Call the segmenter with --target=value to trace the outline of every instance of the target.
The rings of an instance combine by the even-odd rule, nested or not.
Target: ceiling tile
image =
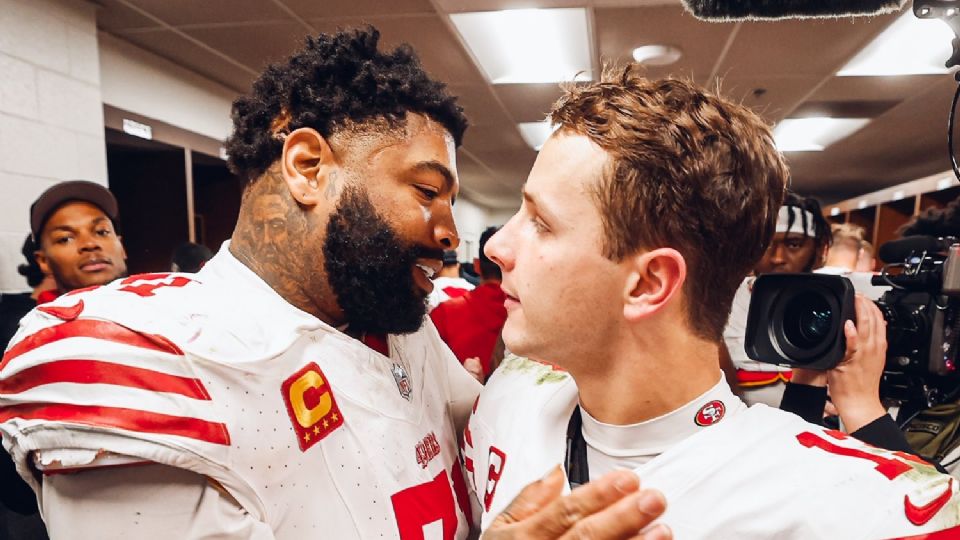
[[[951,77],[945,76],[913,97],[875,119],[863,129],[829,147],[823,152],[793,155],[787,154],[789,164],[799,189],[815,192],[832,192],[844,198],[885,188],[893,185],[951,169],[946,147],[946,121],[950,103],[956,84]]]
[[[222,24],[236,22],[266,21],[273,20],[288,20],[290,16],[272,2],[261,0],[212,0],[190,1],[150,0],[125,0],[133,5],[173,26],[190,25]]]
[[[775,123],[793,111],[803,99],[814,83],[810,77],[766,75],[748,78],[730,76],[722,79],[720,83],[721,95],[735,102],[741,103],[762,116],[769,122]]]
[[[544,84],[523,84],[495,85],[494,90],[506,108],[514,123],[543,121],[563,91],[558,83],[546,83]]]
[[[463,107],[471,126],[479,126],[500,125],[512,122],[511,118],[500,104],[489,85],[482,83],[477,84],[448,84],[448,91],[458,97],[458,103]]]
[[[620,8],[596,9],[595,14],[597,40],[601,62],[621,65],[632,60],[632,50],[638,46],[659,44],[679,47],[683,52],[682,59],[670,66],[648,68],[647,73],[648,78],[659,78],[669,75],[681,77],[691,77],[702,82],[709,77],[735,23],[705,23],[696,19],[678,5],[634,8]]]
[[[520,149],[508,151],[476,152],[472,155],[486,166],[500,183],[518,190],[526,180],[537,156],[535,151],[528,147]]]
[[[158,23],[134,10],[118,0],[98,0],[99,8],[96,13],[98,27],[109,32],[118,32],[138,28],[156,28]]]
[[[539,9],[583,7],[590,2],[582,0],[472,0],[468,1],[460,0],[437,0],[438,7],[442,12],[450,13],[520,9]]]
[[[399,18],[385,18],[371,17],[367,18],[313,19],[308,21],[320,32],[335,32],[342,28],[359,27],[369,24],[377,28],[381,34],[381,48],[392,48],[404,43],[410,44],[419,56],[423,65],[432,76],[450,84],[485,84],[483,77],[450,28],[436,15],[421,15]]]
[[[122,37],[132,43],[224,85],[239,92],[244,92],[248,91],[255,77],[254,73],[236,66],[198,45],[171,31],[157,31],[159,32],[131,34]]]
[[[764,74],[789,75],[808,75],[825,78],[837,70],[896,18],[896,14],[868,18],[820,19],[770,21],[755,21],[743,23],[723,62],[719,65],[718,74],[727,76],[748,77]]]
[[[513,124],[502,124],[498,126],[491,125],[471,126],[467,130],[464,142],[464,147],[471,152],[476,153],[508,152],[515,151],[524,151],[529,149],[528,145],[524,142],[519,133],[517,126]]]
[[[865,99],[876,100],[904,100],[916,95],[919,89],[925,89],[943,79],[943,75],[916,75],[912,76],[882,77],[832,77],[809,98],[813,101],[831,101]]]
[[[436,14],[430,0],[391,0],[387,2],[379,0],[279,0],[299,16],[305,19],[315,19],[332,17],[379,16],[398,14]]]
[[[267,22],[249,25],[225,27],[181,30],[185,33],[258,72],[271,62],[275,62],[287,58],[303,45],[304,39],[309,33],[301,24],[294,22]],[[249,36],[257,36],[250,40]]]

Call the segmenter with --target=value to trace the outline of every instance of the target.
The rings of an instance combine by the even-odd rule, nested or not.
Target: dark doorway
[[[131,274],[169,270],[172,252],[177,245],[188,240],[187,202],[184,152],[182,148],[139,138],[108,128],[106,134],[109,187],[118,200],[120,211],[120,229],[128,257],[128,269]]]
[[[230,238],[236,222],[240,206],[242,187],[239,179],[230,173],[223,160],[193,151],[192,156],[193,167],[194,207],[196,242],[205,245],[215,253],[224,241]]]

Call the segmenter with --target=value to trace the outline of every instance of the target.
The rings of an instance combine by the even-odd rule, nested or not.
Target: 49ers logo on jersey
[[[316,363],[310,363],[286,380],[282,386],[283,397],[296,434],[301,451],[305,451],[341,426],[344,421],[325,376]]]
[[[709,426],[715,424],[721,420],[725,413],[725,406],[722,401],[714,400],[709,402],[699,409],[695,417],[695,423],[700,426]]]

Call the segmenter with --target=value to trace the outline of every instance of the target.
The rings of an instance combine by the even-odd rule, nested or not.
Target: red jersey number
[[[401,540],[425,540],[424,527],[439,521],[443,540],[454,540],[458,525],[458,517],[456,511],[456,505],[464,506],[464,501],[455,502],[449,476],[446,471],[442,471],[431,481],[408,488],[392,495],[391,499],[396,517]],[[454,475],[458,472],[456,468],[460,465],[454,463]]]
[[[875,470],[890,480],[892,480],[913,468],[907,461],[927,465],[927,463],[914,456],[900,452],[895,452],[896,459],[859,449],[838,445],[811,432],[803,432],[796,436],[799,443],[808,448],[816,447],[831,454],[851,457],[873,461],[876,465]],[[836,439],[841,440],[848,438],[846,434],[828,429],[827,434]]]

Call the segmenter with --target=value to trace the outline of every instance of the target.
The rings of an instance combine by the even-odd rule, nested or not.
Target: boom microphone
[[[697,18],[710,21],[761,20],[770,20],[790,18],[815,18],[864,16],[884,14],[899,10],[904,0],[683,0],[685,7]]]
[[[919,236],[908,236],[901,239],[889,241],[880,246],[878,253],[879,258],[885,263],[895,263],[902,262],[912,255],[924,252],[933,253],[938,253],[946,251],[957,240],[952,237],[940,238],[929,236],[917,235]]]

